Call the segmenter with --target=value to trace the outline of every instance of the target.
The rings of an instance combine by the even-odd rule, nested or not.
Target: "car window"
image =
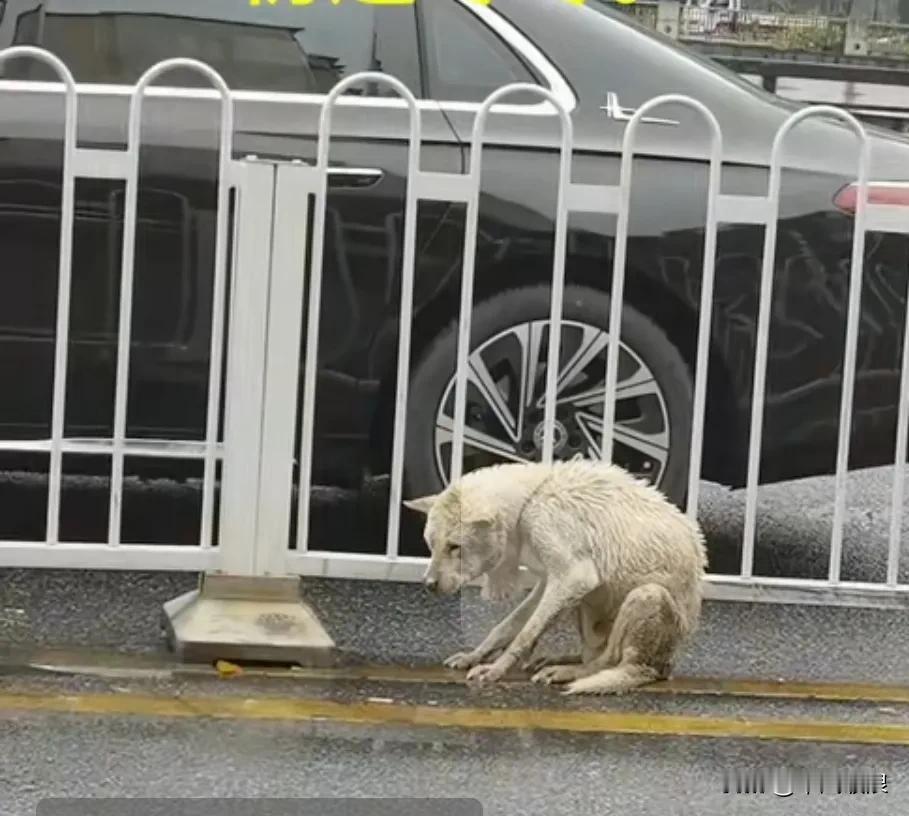
[[[415,11],[412,6],[375,6],[360,3],[252,6],[247,3],[216,4],[208,0],[47,0],[42,30],[42,45],[65,60],[79,82],[132,84],[151,66],[166,58],[187,57],[201,60],[218,70],[231,88],[241,90],[325,93],[342,78],[366,70],[391,73],[401,79],[415,94],[421,95]],[[209,84],[198,74],[187,70],[168,73],[166,84],[200,86]],[[394,93],[383,88],[357,88],[352,93]]]
[[[441,101],[481,102],[493,91],[509,83],[520,82],[539,84],[538,80],[518,55],[474,14],[457,0],[425,0],[421,6],[427,45],[427,76],[431,97]],[[506,101],[512,103],[522,101],[539,102],[529,95],[522,99],[516,95]]]
[[[40,29],[40,8],[37,7],[18,13],[15,19],[15,25],[12,45],[28,44],[32,45],[38,42],[38,38]]]
[[[0,2],[0,22],[12,27],[12,38],[11,45],[39,45],[40,18],[41,16],[39,4],[35,3],[32,7],[24,10],[6,8]],[[0,68],[0,77],[7,79],[19,79],[28,78],[29,70],[34,64],[34,59],[14,59],[6,61]]]

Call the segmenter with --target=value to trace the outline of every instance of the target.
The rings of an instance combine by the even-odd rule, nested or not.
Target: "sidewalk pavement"
[[[706,602],[701,628],[679,658],[675,673],[681,676],[894,684],[909,684],[909,638],[905,637],[907,617],[904,611],[720,602]],[[161,630],[161,604],[196,586],[197,577],[189,574],[31,570],[0,570],[0,644],[16,647],[93,647],[128,653],[167,653]],[[486,604],[475,591],[453,599],[435,598],[417,585],[382,582],[306,579],[302,591],[341,650],[353,658],[375,663],[437,665],[448,655],[478,642],[505,613],[507,606]],[[565,621],[540,644],[557,652],[572,648],[574,633]]]

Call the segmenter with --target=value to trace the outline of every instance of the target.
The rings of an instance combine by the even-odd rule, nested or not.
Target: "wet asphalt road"
[[[906,611],[712,602],[705,605],[701,629],[681,654],[675,672],[680,675],[893,683],[909,684],[909,643]],[[165,649],[160,627],[161,604],[195,585],[193,576],[111,572],[86,575],[64,572],[16,571],[3,575],[0,608],[0,646],[79,645],[137,652],[153,652]],[[505,613],[507,606],[489,606],[473,592],[457,599],[439,600],[412,584],[307,579],[303,594],[318,612],[325,628],[344,652],[374,662],[434,664],[468,645],[475,645]],[[554,653],[574,647],[574,632],[564,624],[547,636],[540,646]]]
[[[909,705],[814,702],[638,693],[618,698],[561,698],[550,690],[527,686],[468,691],[462,685],[280,679],[191,677],[135,678],[13,673],[4,676],[0,693],[0,790],[3,816],[33,816],[37,803],[48,797],[284,798],[292,797],[468,797],[480,800],[486,814],[578,816],[627,813],[636,816],[711,816],[729,811],[737,814],[777,814],[785,807],[801,816],[905,815],[909,801],[909,747],[684,737],[471,730],[431,725],[356,725],[311,721],[213,720],[192,701],[240,698],[335,701],[344,705],[378,699],[388,703],[489,709],[510,708],[674,714],[752,721],[763,719],[906,724],[909,720]],[[841,795],[806,796],[799,791],[784,801],[770,794],[750,796],[723,793],[724,771],[780,767],[807,769],[811,772],[858,769],[887,775],[887,794]],[[137,715],[43,713],[4,709],[4,696],[25,693],[48,699],[89,695],[123,698],[182,699],[194,711],[189,718]],[[209,811],[155,811],[155,816],[234,816],[228,805],[216,803]],[[308,811],[283,808],[239,811],[235,816],[288,816]]]
[[[904,815],[909,805],[909,749],[676,738],[521,734],[427,733],[416,729],[269,723],[29,714],[8,714],[0,731],[0,753],[4,758],[0,784],[5,790],[4,816],[33,816],[36,803],[46,797],[474,797],[483,803],[485,814],[592,816],[627,813],[636,816],[701,816],[730,812],[740,815],[788,812],[806,816],[862,816],[866,814]],[[888,774],[888,794],[777,798],[769,794],[752,797],[723,793],[723,769],[780,766],[819,768],[861,767]],[[229,814],[223,806],[210,813]]]
[[[487,814],[658,814],[662,816],[780,813],[785,807],[801,816],[909,813],[909,749],[715,739],[517,733],[278,722],[189,720],[0,711],[0,815],[33,814],[36,803],[46,796],[288,797],[311,796],[474,796],[483,802]],[[677,675],[835,680],[909,684],[909,645],[907,612],[720,603],[708,603],[701,632],[678,661]],[[63,571],[0,571],[0,645],[82,645],[129,652],[161,652],[160,604],[195,586],[195,576],[146,573],[79,573]],[[387,662],[432,663],[481,637],[503,612],[471,595],[447,602],[430,597],[414,585],[306,580],[305,593],[340,646],[350,654]],[[833,492],[830,479],[763,489],[755,564],[757,573],[822,577],[826,571]],[[723,768],[781,765],[815,768],[859,766],[888,773],[890,793],[874,796],[791,798],[735,796],[721,793]],[[855,473],[850,480],[843,578],[874,580],[882,575],[889,521],[890,470]],[[700,516],[711,543],[711,565],[716,572],[736,570],[744,497],[705,485]],[[610,704],[621,710],[717,715],[716,702],[631,697]],[[908,714],[883,707],[814,707],[823,719],[905,722]],[[797,704],[740,701],[726,711],[744,719],[804,714]],[[538,691],[521,690],[472,699],[471,706],[533,705]],[[391,690],[359,684],[355,693],[419,698],[427,689]],[[85,681],[59,681],[56,693],[85,690]],[[16,680],[0,676],[4,690],[16,689]],[[330,686],[323,693],[344,696],[341,686]],[[903,533],[909,539],[909,513]]]

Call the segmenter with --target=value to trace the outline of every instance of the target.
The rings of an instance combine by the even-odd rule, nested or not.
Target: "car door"
[[[154,63],[172,57],[193,57],[214,67],[236,93],[234,155],[315,161],[319,119],[325,95],[338,80],[365,69],[397,76],[421,101],[424,170],[453,171],[461,168],[460,143],[439,108],[424,97],[414,7],[360,4],[212,3],[201,0],[45,0],[34,40],[62,58],[87,90],[82,102],[80,136],[84,145],[111,147],[123,145],[129,87]],[[397,311],[409,126],[406,108],[391,90],[377,85],[351,88],[334,116],[327,216],[316,425],[316,470],[334,484],[357,479],[371,422],[370,402],[385,371],[374,362],[369,349]],[[128,435],[200,437],[204,423],[214,220],[214,103],[156,89],[146,102],[140,168],[140,198]],[[108,432],[116,331],[116,298],[122,206],[122,186],[80,181],[77,197],[99,213],[104,227],[94,236],[80,227],[75,248],[87,286],[74,289],[74,298],[84,306],[81,322],[73,321],[71,368],[82,383],[95,383],[92,399],[83,387],[67,415],[76,433]],[[418,274],[440,262],[435,229],[450,205],[429,201],[419,208]],[[180,69],[160,78],[155,85],[205,87],[207,79]],[[26,78],[47,78],[47,70],[32,66]]]

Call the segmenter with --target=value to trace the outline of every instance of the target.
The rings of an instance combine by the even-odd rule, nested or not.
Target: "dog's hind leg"
[[[685,633],[682,617],[675,601],[666,588],[657,584],[647,584],[630,591],[622,603],[605,649],[600,656],[580,668],[574,680],[565,687],[565,694],[600,694],[621,693],[668,677],[676,648]]]
[[[554,683],[564,683],[584,677],[588,673],[587,666],[604,652],[617,616],[620,606],[616,601],[609,587],[603,585],[587,595],[576,608],[577,631],[581,644],[581,655],[537,662],[533,669],[532,682],[549,684]]]
[[[584,655],[577,653],[554,655],[544,654],[535,656],[538,640],[529,650],[530,656],[524,663],[523,668],[530,673],[535,674],[545,667],[560,664],[579,664],[584,662]],[[577,627],[582,643],[585,643],[584,633],[585,629],[585,611],[581,603],[574,610]]]
[[[581,643],[581,653],[555,657],[541,657],[528,662],[525,667],[532,673],[532,683],[563,683],[584,676],[584,667],[601,654],[605,648],[618,611],[618,607],[611,607],[598,598],[593,600],[589,596],[575,609],[578,635]]]

